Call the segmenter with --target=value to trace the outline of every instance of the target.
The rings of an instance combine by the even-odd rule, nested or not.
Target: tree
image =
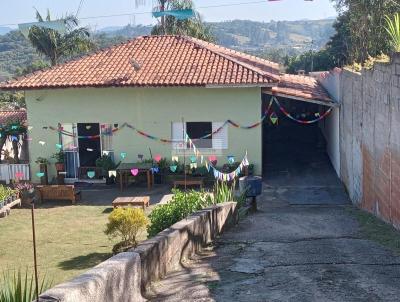
[[[66,33],[61,33],[55,30],[38,26],[32,26],[29,33],[29,39],[36,50],[50,60],[52,66],[53,66],[59,63],[63,60],[67,59],[75,55],[87,52],[94,48],[94,43],[89,39],[90,35],[88,29],[84,27],[78,27],[78,19],[74,16],[71,15],[63,18],[66,28]],[[49,10],[45,19],[41,15],[36,9],[36,18],[38,22],[52,21]]]
[[[363,63],[367,60],[369,56],[376,56],[382,53],[388,53],[390,49],[390,42],[385,27],[385,15],[392,15],[400,9],[400,5],[398,0],[331,0],[335,2],[338,12],[342,18],[340,26],[345,30],[340,37],[348,41],[349,51],[347,58],[350,62],[347,63],[358,62]]]
[[[307,73],[311,71],[324,71],[332,69],[335,65],[329,52],[325,49],[315,52],[309,51],[297,56],[287,57],[285,59],[285,66],[287,67],[286,72],[296,74],[298,70],[303,70]],[[313,70],[311,70],[311,65],[313,65]]]
[[[152,35],[185,35],[193,37],[210,42],[214,42],[215,39],[213,35],[209,26],[205,25],[199,13],[195,11],[195,17],[188,19],[184,20],[180,20],[172,16],[166,16],[162,18],[161,22],[153,27],[152,31]],[[166,10],[194,9],[194,5],[192,0],[172,0],[167,2],[166,0],[158,0],[159,6]]]

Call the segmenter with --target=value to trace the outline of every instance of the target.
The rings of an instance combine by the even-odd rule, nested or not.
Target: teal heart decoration
[[[194,156],[192,156],[190,157],[191,163],[195,163],[197,160],[198,159]]]
[[[170,166],[170,168],[171,172],[175,173],[177,169],[177,165],[174,165]]]
[[[95,172],[93,171],[89,171],[88,170],[87,175],[89,178],[94,178],[95,176]]]
[[[125,152],[121,152],[120,155],[122,159],[125,159],[127,155],[127,153]]]
[[[36,172],[36,176],[41,177],[42,177],[46,174],[43,172],[38,172],[37,174]]]
[[[230,155],[228,157],[227,155],[228,162],[231,164],[233,164],[235,160],[234,156]]]
[[[56,148],[61,149],[62,147],[62,145],[60,144],[56,144]]]

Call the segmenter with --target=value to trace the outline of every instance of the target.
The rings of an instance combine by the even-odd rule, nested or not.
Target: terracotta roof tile
[[[124,43],[72,61],[24,77],[0,84],[0,89],[15,89],[19,90],[47,88],[82,87],[129,86],[194,86],[217,85],[253,85],[266,86],[279,80],[279,65],[274,63],[196,39],[182,36],[143,36]],[[133,61],[138,63],[140,67],[135,69]]]
[[[12,110],[0,111],[0,125],[3,125],[15,122],[25,123],[27,119],[27,115],[26,110],[21,110],[23,109],[19,110]]]
[[[319,82],[315,77],[306,76],[285,74],[281,76],[280,81],[278,85],[270,88],[264,88],[263,90],[265,93],[291,98],[307,100],[314,100],[322,102],[331,105],[334,103],[325,89]]]

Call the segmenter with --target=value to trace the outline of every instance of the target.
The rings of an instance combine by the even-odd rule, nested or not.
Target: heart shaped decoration
[[[126,152],[122,152],[121,151],[120,156],[122,160],[126,158],[127,154]]]
[[[217,159],[215,155],[212,155],[208,157],[208,160],[211,162],[218,160]]]
[[[60,144],[56,144],[56,148],[59,149],[63,148],[62,147],[62,145]]]
[[[171,172],[175,173],[177,169],[177,165],[172,165],[174,166],[170,166],[170,168]]]
[[[131,170],[131,174],[134,176],[137,176],[139,172],[140,171],[136,168],[132,168]]]
[[[22,172],[16,172],[15,175],[16,179],[22,179],[24,175],[24,173]]]
[[[158,155],[155,155],[154,159],[157,163],[160,162],[161,158],[162,158],[161,155],[157,154]]]
[[[88,177],[92,179],[93,178],[95,177],[95,171],[88,171],[87,174]]]
[[[37,174],[36,172],[36,176],[41,177],[42,177],[46,174],[43,172],[38,172]]]
[[[196,163],[197,159],[195,156],[191,156],[190,159],[191,163]]]

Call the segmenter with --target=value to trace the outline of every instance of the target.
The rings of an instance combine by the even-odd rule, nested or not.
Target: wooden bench
[[[185,182],[185,179],[174,180],[173,185],[175,189],[178,186],[199,186],[201,190],[202,189],[204,185],[204,179],[202,178],[187,178]]]
[[[136,197],[119,197],[115,199],[112,203],[112,204],[114,208],[128,206],[141,206],[145,211],[145,208],[149,206],[150,201],[150,197],[148,196],[140,196]]]
[[[77,201],[81,199],[81,193],[80,191],[76,191],[74,186],[72,185],[46,185],[44,186],[37,186],[37,187],[41,200],[71,200],[73,205]]]

